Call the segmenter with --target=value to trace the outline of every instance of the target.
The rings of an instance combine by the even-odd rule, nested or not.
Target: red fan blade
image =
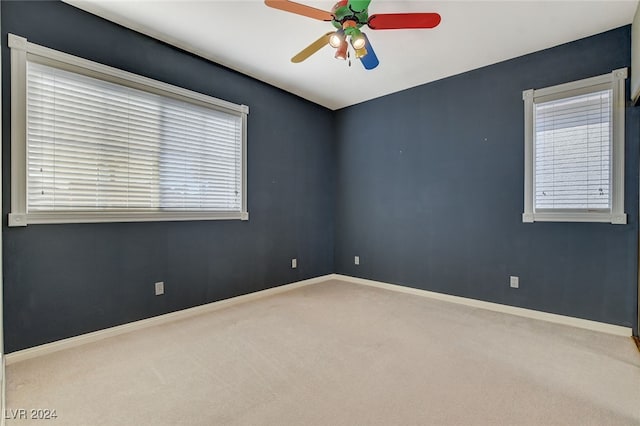
[[[329,12],[309,6],[286,0],[265,0],[265,4],[270,7],[281,10],[304,16],[323,21],[333,21],[333,15]]]
[[[396,14],[376,14],[369,16],[368,25],[372,30],[395,29],[412,29],[435,28],[441,21],[441,16],[437,13],[400,13]]]

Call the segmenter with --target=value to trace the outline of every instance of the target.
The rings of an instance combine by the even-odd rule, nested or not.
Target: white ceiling
[[[544,1],[400,1],[372,0],[368,13],[437,12],[442,15],[442,23],[433,30],[395,30],[375,31],[363,27],[380,61],[380,67],[368,72],[356,61],[349,68],[346,62],[334,59],[332,47],[325,47],[303,63],[292,64],[290,58],[319,37],[333,28],[331,24],[273,9],[256,0],[217,1],[155,0],[64,0],[69,4],[169,43],[332,109],[337,109],[442,78],[612,29],[632,22],[638,0]],[[300,2],[329,11],[335,1],[305,1]]]

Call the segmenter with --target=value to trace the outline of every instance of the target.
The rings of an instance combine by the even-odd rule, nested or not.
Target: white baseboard
[[[74,347],[153,326],[159,325],[214,311],[234,305],[293,290],[302,287],[329,280],[330,275],[326,275],[259,291],[210,303],[137,321],[73,337],[14,352],[5,355],[6,366],[19,362]]]
[[[429,291],[393,284],[337,274],[333,274],[327,277],[338,280],[390,290],[444,301],[519,316],[591,330],[621,336],[628,337],[632,337],[632,329],[627,327],[567,316],[495,303]]]
[[[632,328],[528,309],[456,296],[371,280],[337,274],[331,274],[276,287],[174,312],[61,340],[7,354],[4,358],[5,364],[8,365],[74,347],[153,326],[164,324],[217,310],[242,303],[293,290],[298,288],[331,280],[338,280],[390,290],[473,307],[586,329],[616,335],[628,337],[632,336]]]

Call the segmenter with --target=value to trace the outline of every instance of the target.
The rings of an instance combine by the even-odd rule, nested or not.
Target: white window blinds
[[[537,89],[524,90],[522,94],[524,105],[524,207],[522,217],[523,222],[528,223],[543,221],[564,222],[604,222],[614,224],[627,224],[627,216],[624,211],[625,173],[625,82],[628,73],[625,67],[606,74]]]
[[[241,115],[140,90],[37,63],[27,62],[27,212],[88,211],[138,211],[142,212],[169,211],[240,212],[242,208],[242,139],[243,124]]]
[[[607,210],[611,209],[611,114],[612,94],[610,89],[597,92],[535,104],[534,132],[535,138],[535,206],[536,210],[554,209]]]

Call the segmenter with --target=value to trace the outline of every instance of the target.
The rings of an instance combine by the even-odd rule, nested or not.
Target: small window
[[[605,75],[542,89],[523,91],[525,109],[525,193],[523,222],[546,221],[627,223],[624,208],[624,84],[627,74],[626,68]]]
[[[9,224],[13,226],[42,223],[176,220],[247,219],[245,180],[245,136],[247,108],[41,47],[15,36],[9,36],[12,54],[12,203]]]

